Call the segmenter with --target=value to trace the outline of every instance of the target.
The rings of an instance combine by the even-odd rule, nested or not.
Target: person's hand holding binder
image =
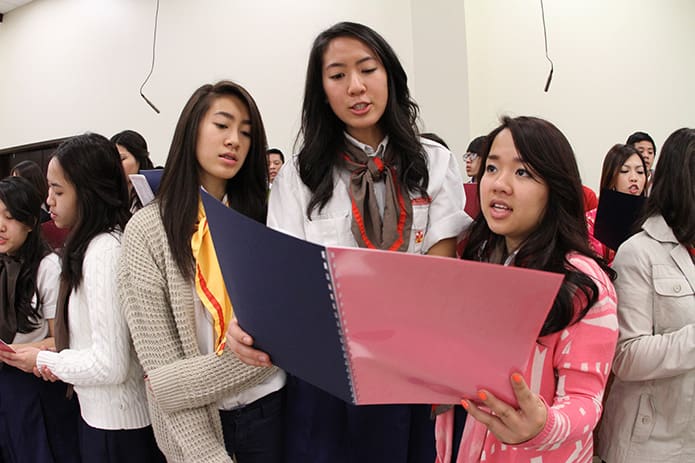
[[[470,416],[482,423],[495,435],[499,441],[510,445],[514,445],[529,441],[538,435],[545,427],[548,415],[547,406],[541,396],[533,393],[529,388],[521,374],[515,372],[511,377],[511,383],[518,403],[519,409],[495,397],[490,391],[482,390],[478,391],[478,398],[490,411],[480,408],[470,401],[462,399],[461,404]]]
[[[253,348],[253,340],[251,336],[240,328],[236,319],[230,321],[227,331],[227,343],[232,352],[243,362],[249,365],[256,366],[268,367],[272,366],[269,355],[262,351]]]

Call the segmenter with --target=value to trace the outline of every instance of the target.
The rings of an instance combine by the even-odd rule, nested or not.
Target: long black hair
[[[41,168],[36,162],[30,160],[26,160],[18,163],[14,166],[11,172],[11,176],[17,176],[22,177],[30,181],[30,182],[37,190],[42,200],[42,205],[45,203],[48,191],[48,187],[45,174]]]
[[[346,126],[334,113],[326,101],[327,97],[323,85],[323,65],[324,53],[332,40],[342,37],[349,37],[361,41],[375,53],[387,72],[388,98],[384,113],[379,122],[383,132],[389,136],[389,142],[398,156],[393,162],[399,177],[399,181],[411,191],[417,191],[426,197],[429,178],[426,157],[418,137],[417,121],[419,109],[411,97],[407,84],[407,76],[396,54],[387,42],[376,32],[365,25],[349,22],[341,22],[320,33],[314,41],[308,62],[303,104],[301,128],[297,138],[301,145],[298,156],[299,175],[313,194],[306,211],[308,218],[314,208],[322,209],[333,196],[333,168],[342,165],[343,160],[339,153],[345,142],[343,132]]]
[[[485,165],[495,138],[504,128],[509,130],[523,162],[527,164],[535,177],[542,179],[548,187],[548,200],[541,223],[520,247],[515,258],[516,266],[564,274],[564,281],[539,335],[542,336],[559,331],[571,324],[581,320],[598,298],[598,288],[592,279],[569,263],[567,255],[573,252],[593,259],[613,280],[615,273],[590,249],[584,210],[582,185],[574,153],[566,137],[550,122],[535,117],[504,117],[500,125],[487,136],[489,143],[485,143],[480,153],[482,175],[478,185],[479,195],[482,181],[485,175]],[[475,260],[488,260],[492,251],[504,244],[504,237],[491,231],[483,214],[479,214],[467,233],[467,242],[461,258]],[[583,293],[586,304],[576,317],[573,301],[577,291]]]
[[[672,230],[679,242],[687,246],[693,246],[695,242],[695,129],[682,128],[672,133],[664,143],[659,161],[654,174],[651,192],[648,198],[642,222],[653,215],[661,215]]]
[[[153,169],[153,164],[150,158],[147,143],[143,136],[137,132],[132,130],[124,130],[111,137],[111,142],[121,146],[128,150],[133,156],[137,162],[140,170]]]
[[[51,162],[57,161],[62,169],[66,180],[75,188],[77,203],[77,218],[67,237],[63,252],[61,280],[67,284],[70,290],[77,289],[83,280],[83,262],[85,253],[91,240],[99,234],[113,231],[119,228],[123,230],[130,217],[127,185],[123,171],[120,156],[114,144],[102,135],[90,133],[68,139],[58,147]]]
[[[143,136],[137,132],[132,130],[124,130],[111,137],[111,142],[121,146],[127,150],[134,158],[138,164],[138,172],[141,170],[153,169],[154,167],[149,155],[147,143]],[[130,192],[130,209],[134,211],[142,208],[142,204],[135,189],[131,187]]]
[[[226,190],[231,208],[255,220],[265,224],[267,209],[267,189],[268,185],[266,152],[267,148],[267,140],[260,112],[253,98],[242,86],[230,81],[222,81],[215,84],[206,84],[196,90],[183,108],[176,127],[159,189],[157,195],[163,223],[170,248],[180,272],[187,278],[193,278],[194,263],[191,247],[191,236],[197,220],[200,182],[199,177],[199,169],[196,153],[199,126],[214,100],[224,96],[234,96],[240,99],[248,109],[251,122],[251,142],[247,156],[241,168],[235,176],[227,181]]]
[[[37,280],[38,269],[43,258],[50,253],[50,249],[41,236],[40,221],[40,215],[42,200],[36,188],[26,178],[15,176],[0,180],[0,201],[2,201],[14,220],[17,220],[31,229],[24,242],[13,256],[22,262],[15,292],[15,306],[17,321],[17,332],[22,333],[29,333],[40,326],[40,319],[42,299],[38,293]],[[32,299],[36,296],[36,303],[32,306]]]

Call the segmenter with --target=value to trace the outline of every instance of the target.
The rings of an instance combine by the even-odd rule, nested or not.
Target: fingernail
[[[467,400],[463,399],[462,398],[461,403],[462,407],[467,410],[468,410],[470,405],[469,404]]]
[[[488,397],[487,398],[487,394],[484,391],[480,390],[482,391],[478,391],[478,396],[482,401],[486,401]]]
[[[514,373],[511,377],[514,382],[518,384],[522,382],[522,376],[518,373]]]
[[[243,338],[243,342],[250,345],[251,341],[250,337],[247,336]]]

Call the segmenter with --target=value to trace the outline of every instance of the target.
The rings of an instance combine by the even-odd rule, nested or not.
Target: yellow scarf
[[[226,343],[226,332],[229,322],[233,316],[233,307],[226,289],[212,239],[202,202],[199,199],[198,222],[197,228],[193,234],[191,241],[191,247],[196,266],[195,273],[196,290],[200,299],[212,317],[215,341],[214,350],[217,355],[221,355]]]

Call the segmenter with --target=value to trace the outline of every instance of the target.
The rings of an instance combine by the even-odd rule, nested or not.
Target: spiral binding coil
[[[339,301],[341,300],[340,287],[338,282],[334,287],[330,263],[325,251],[321,252],[324,263],[324,269],[329,291],[329,295],[339,335],[342,353],[348,379],[351,397],[354,404],[357,404],[358,392],[357,384],[351,364],[349,348],[346,341],[348,332],[344,315],[339,308]],[[335,253],[331,253],[331,258],[335,257]]]

